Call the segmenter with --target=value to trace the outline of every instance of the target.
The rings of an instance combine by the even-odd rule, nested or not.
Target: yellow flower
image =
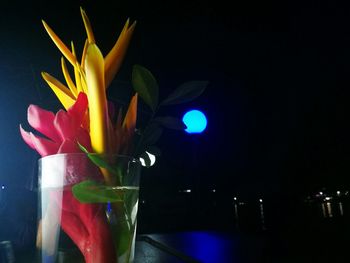
[[[66,109],[70,108],[74,103],[79,93],[82,92],[87,93],[89,105],[89,125],[92,148],[97,153],[108,153],[115,152],[118,147],[117,142],[126,144],[125,140],[129,141],[130,135],[134,132],[129,129],[135,126],[136,118],[137,96],[133,97],[129,106],[128,113],[123,122],[128,124],[114,129],[108,116],[108,110],[106,94],[106,89],[114,78],[120,67],[124,57],[136,24],[136,21],[129,27],[129,18],[126,22],[115,44],[108,54],[104,57],[95,42],[95,39],[90,22],[84,10],[81,7],[81,13],[86,31],[87,37],[82,54],[81,62],[78,61],[73,43],[71,43],[71,50],[66,46],[48,25],[45,21],[42,21],[47,32],[51,38],[63,55],[70,63],[74,69],[75,84],[70,75],[64,57],[61,58],[61,64],[62,70],[67,86],[46,72],[42,72],[42,76],[51,88]]]
[[[96,44],[88,44],[87,52],[85,62],[85,66],[86,80],[88,87],[88,101],[92,101],[92,103],[89,102],[90,135],[93,148],[95,152],[99,153],[103,153],[107,152],[107,145],[108,113],[108,109],[105,88],[104,73],[104,66],[103,57],[101,53]]]

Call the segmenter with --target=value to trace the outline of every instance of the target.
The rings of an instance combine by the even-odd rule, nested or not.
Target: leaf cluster
[[[133,156],[143,158],[147,167],[150,166],[151,161],[147,152],[156,156],[161,156],[161,150],[155,145],[163,132],[164,128],[178,130],[182,130],[186,129],[185,124],[178,118],[171,116],[157,116],[158,111],[161,107],[186,103],[192,101],[203,93],[208,83],[207,81],[194,81],[186,82],[179,86],[168,96],[163,100],[159,102],[159,87],[155,78],[151,72],[143,66],[135,65],[132,72],[132,86],[139,96],[151,110],[151,115],[145,127],[138,129],[134,136],[137,136]],[[122,192],[116,192],[104,184],[91,180],[86,180],[73,186],[72,190],[75,197],[82,203],[94,203],[125,202],[125,197]],[[118,167],[110,164],[100,155],[88,152],[86,148],[79,144],[80,148],[95,165],[108,171],[114,178],[120,186],[123,179]]]
[[[136,145],[134,155],[143,158],[147,167],[150,165],[150,160],[146,151],[156,156],[159,156],[161,152],[159,148],[155,145],[158,140],[161,136],[164,128],[179,130],[187,129],[184,123],[178,118],[171,116],[157,116],[160,107],[180,104],[189,102],[195,99],[203,93],[208,84],[208,81],[192,81],[186,82],[179,86],[169,95],[163,100],[159,102],[159,86],[156,79],[150,71],[141,65],[134,65],[132,72],[132,85],[134,89],[139,95],[140,97],[150,109],[152,113],[150,118],[144,128],[138,130],[138,136]]]

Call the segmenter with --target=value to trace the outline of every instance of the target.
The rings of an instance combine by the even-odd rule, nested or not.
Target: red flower
[[[28,122],[34,129],[43,134],[46,138],[35,135],[31,132],[26,132],[20,125],[20,131],[23,139],[30,147],[34,149],[43,157],[49,155],[60,153],[65,153],[80,152],[78,145],[78,142],[86,148],[91,150],[91,145],[89,133],[82,125],[83,124],[88,105],[87,97],[85,93],[80,93],[76,102],[68,111],[60,110],[55,115],[51,112],[43,109],[35,105],[30,105],[28,108]]]
[[[97,204],[81,204],[72,194],[71,190],[72,184],[64,187],[62,200],[58,192],[52,191],[50,195],[49,207],[59,207],[58,211],[62,211],[61,218],[61,227],[67,233],[83,254],[87,263],[112,263],[116,262],[116,256],[113,241],[107,221],[103,205]],[[56,115],[35,105],[30,105],[28,109],[28,121],[30,126],[46,137],[41,137],[25,130],[20,126],[20,130],[23,140],[32,148],[36,150],[42,157],[59,153],[70,153],[81,152],[78,146],[78,142],[91,152],[91,145],[89,132],[82,127],[85,121],[88,102],[86,94],[80,93],[74,105],[66,111],[62,110],[58,111]],[[50,208],[47,213],[56,210]],[[55,216],[46,214],[44,216]]]

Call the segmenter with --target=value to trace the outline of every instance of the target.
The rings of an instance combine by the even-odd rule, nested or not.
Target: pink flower
[[[28,108],[28,121],[32,128],[36,130],[46,137],[41,137],[25,130],[20,125],[20,130],[22,138],[28,145],[39,153],[43,157],[49,155],[60,153],[65,153],[80,152],[78,145],[78,142],[86,148],[86,149],[91,150],[91,145],[89,133],[82,125],[84,122],[88,105],[87,97],[85,93],[80,93],[75,103],[68,111],[60,110],[55,115],[51,112],[43,109],[35,105],[30,105]]]

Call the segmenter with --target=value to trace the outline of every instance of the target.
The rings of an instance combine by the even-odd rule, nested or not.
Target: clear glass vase
[[[68,262],[77,263],[81,262],[92,263],[120,263],[133,262],[134,256],[138,205],[140,171],[141,166],[139,161],[131,157],[118,155],[103,156],[95,155],[88,156],[84,153],[71,153],[67,154],[58,154],[45,157],[39,160],[39,206],[37,242],[38,254],[41,262],[49,263],[54,262],[64,263]]]

